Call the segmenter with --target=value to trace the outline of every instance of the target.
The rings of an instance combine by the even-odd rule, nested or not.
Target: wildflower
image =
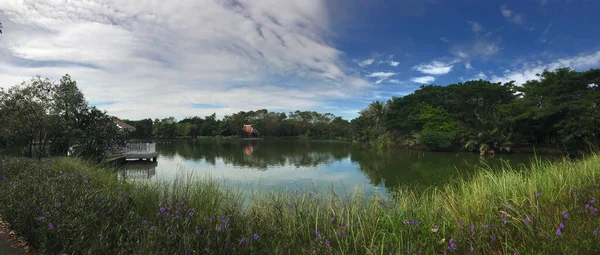
[[[373,249],[371,250],[377,250],[377,247],[374,243],[371,248]]]
[[[166,210],[164,207],[161,207],[159,210],[164,213]]]
[[[98,237],[101,238],[104,236],[102,234],[98,234]]]
[[[255,233],[254,236],[253,236],[255,240],[258,240],[259,239],[259,235]]]
[[[244,241],[244,238],[243,238],[239,240],[239,245],[242,245]]]
[[[590,204],[594,204],[595,202],[595,200],[593,199],[589,201]]]
[[[186,254],[191,254],[192,253],[192,249],[188,248],[186,251]]]
[[[474,225],[472,223],[470,229],[473,233],[474,229]]]
[[[318,231],[313,232],[315,233],[315,235],[317,238],[321,236],[321,233]]]
[[[153,231],[156,230],[156,226],[151,226],[151,230]]]
[[[53,224],[51,223],[48,224],[48,229],[53,229]]]
[[[509,205],[509,202],[507,201],[504,202],[505,205]]]
[[[310,214],[310,210],[307,210],[306,214],[309,215]]]
[[[50,183],[47,181],[44,183],[47,185]]]
[[[197,229],[196,232],[198,234],[202,232],[202,229]]]
[[[219,231],[221,231],[223,229],[224,225],[222,224],[220,224],[217,229]]]
[[[598,235],[598,232],[597,231],[593,231],[593,235],[596,236]]]
[[[179,205],[184,205],[184,203],[185,202],[181,201],[180,200]]]
[[[62,204],[61,203],[57,201],[55,204],[57,206],[61,206]]]
[[[561,213],[564,218],[567,219],[568,218],[568,214],[565,212],[563,212]]]
[[[436,225],[430,230],[435,233],[436,232],[437,232],[439,227],[437,226],[439,225]]]
[[[471,254],[472,253],[474,252],[474,248],[472,246],[470,249]]]
[[[530,222],[530,218],[528,217],[527,217],[523,220],[525,220],[525,222],[529,223]]]
[[[194,216],[194,212],[192,211],[190,212],[189,213],[188,215],[191,217]]]
[[[329,248],[330,246],[330,241],[326,240],[325,243],[324,242],[326,248]]]
[[[556,234],[560,236],[562,233],[560,229],[557,229]]]
[[[335,219],[333,216],[330,220],[330,222],[333,222]]]
[[[144,219],[141,223],[142,225],[146,225],[147,223],[146,219],[145,221]]]
[[[402,222],[404,222],[404,224],[408,224],[408,221],[406,219]]]
[[[88,184],[90,182],[87,180],[88,179],[84,180],[84,183]]]
[[[560,228],[564,228],[564,224],[561,222],[559,226]]]
[[[449,242],[450,246],[449,244],[448,250],[451,251],[455,251],[457,249],[456,245],[453,241],[453,239],[450,239]]]

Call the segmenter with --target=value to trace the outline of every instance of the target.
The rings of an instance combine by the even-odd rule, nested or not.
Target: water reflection
[[[497,168],[504,163],[513,166],[528,164],[531,155],[499,155],[481,160],[478,154],[470,153],[438,153],[401,150],[371,151],[351,143],[331,141],[289,140],[247,140],[225,141],[198,140],[194,141],[179,140],[157,142],[157,149],[159,153],[158,164],[149,167],[145,164],[126,164],[127,175],[136,176],[146,176],[151,179],[162,180],[171,180],[182,174],[190,174],[199,175],[208,174],[230,180],[233,186],[243,183],[262,182],[267,185],[277,185],[288,186],[302,183],[307,185],[341,183],[348,187],[361,186],[366,189],[381,187],[392,189],[400,185],[418,185],[423,186],[442,185],[458,175],[467,178],[483,166]],[[141,173],[141,169],[147,169],[149,172]]]
[[[142,179],[150,179],[156,175],[156,167],[158,166],[158,162],[144,161],[129,161],[123,166],[124,170],[119,173],[119,178],[122,179],[137,180]]]

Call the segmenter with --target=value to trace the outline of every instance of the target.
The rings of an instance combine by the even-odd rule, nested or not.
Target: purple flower
[[[335,219],[333,216],[330,220],[330,222],[333,222]]]
[[[258,240],[259,239],[259,235],[255,233],[253,236],[255,240]]]
[[[197,229],[196,232],[198,234],[202,232],[202,229]]]
[[[371,248],[373,249],[371,250],[377,250],[377,246],[373,244]]]
[[[156,230],[156,226],[151,226],[151,230],[153,231]]]
[[[141,223],[142,225],[146,225],[147,223],[146,219],[145,221],[144,219]]]
[[[161,207],[159,210],[164,213],[166,210],[164,207]]]
[[[330,246],[330,241],[326,240],[325,243],[324,242],[326,248],[329,248]]]
[[[242,245],[244,241],[244,238],[243,238],[239,240],[239,245]]]
[[[51,223],[48,224],[48,229],[53,229],[53,224]]]
[[[222,224],[220,224],[217,229],[219,231],[221,231],[223,229],[224,225]]]
[[[40,216],[38,219],[38,220],[43,221],[45,218],[46,217]]]
[[[84,183],[88,184],[90,182],[87,180],[88,179],[84,180]]]
[[[560,236],[562,233],[560,229],[557,229],[556,234]]]
[[[509,202],[507,201],[504,202],[505,205],[509,205]]]
[[[181,201],[180,200],[179,205],[184,205],[184,203],[185,202]]]
[[[192,253],[192,249],[188,248],[186,251],[186,254],[191,254]]]
[[[563,217],[566,219],[568,218],[568,214],[566,212],[562,212]]]
[[[596,236],[598,235],[598,232],[597,231],[593,231],[593,235]]]
[[[318,231],[313,232],[315,233],[315,235],[317,238],[321,236],[321,233]]]
[[[559,225],[560,228],[564,228],[564,224],[561,222]]]
[[[308,214],[306,215],[310,214],[310,210],[307,210],[306,214]]]
[[[55,204],[56,206],[60,206],[63,205],[59,202],[56,202]]]
[[[474,252],[474,248],[472,246],[470,249],[471,254],[472,253]]]
[[[406,219],[402,222],[404,222],[404,224],[408,224],[409,223]]]
[[[595,200],[593,199],[589,201],[590,204],[594,204],[595,202]]]
[[[191,217],[194,216],[194,212],[192,211],[190,212],[189,213],[190,218]]]
[[[530,222],[530,218],[528,217],[526,217],[525,220],[525,222],[529,223]]]
[[[434,227],[433,228],[437,230],[439,228],[438,225],[434,225]]]
[[[471,224],[470,230],[473,232],[474,230],[474,225]]]

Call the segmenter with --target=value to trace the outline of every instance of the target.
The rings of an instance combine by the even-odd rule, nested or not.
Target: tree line
[[[518,87],[514,82],[504,83],[495,83],[483,80],[471,81],[443,86],[432,85],[424,86],[405,97],[395,97],[386,102],[373,102],[351,123],[353,137],[358,140],[380,146],[419,146],[432,150],[463,149],[482,153],[511,152],[516,146],[524,144],[541,144],[553,146],[567,154],[575,154],[595,147],[600,141],[600,69],[592,69],[580,72],[567,68],[560,68],[553,71],[545,71],[538,75],[539,80],[531,80]]]
[[[444,86],[430,85],[422,86],[409,95],[392,98],[386,102],[375,101],[362,111],[358,117],[350,121],[329,113],[322,114],[313,111],[273,112],[263,109],[252,111],[242,111],[217,119],[215,114],[203,117],[193,116],[178,120],[173,117],[160,119],[122,120],[136,128],[127,138],[195,138],[205,136],[244,136],[243,125],[250,124],[259,131],[260,137],[302,137],[328,139],[350,138],[361,143],[382,148],[393,147],[413,147],[439,151],[448,150],[460,150],[475,151],[482,154],[512,151],[520,145],[529,144],[553,146],[563,152],[574,154],[594,147],[599,143],[600,127],[600,68],[581,72],[566,68],[540,73],[537,80],[531,80],[518,87],[514,82],[498,83],[482,80],[471,81]],[[63,154],[70,150],[77,155],[96,156],[125,141],[124,133],[114,124],[117,119],[94,107],[89,106],[74,80],[67,73],[57,85],[39,76],[0,93],[0,147],[21,146],[27,155],[48,153],[48,147],[54,153]]]
[[[211,136],[243,136],[247,135],[242,129],[244,125],[249,124],[258,131],[261,137],[304,137],[328,139],[350,138],[350,122],[342,118],[329,113],[323,114],[312,111],[297,111],[288,113],[278,112],[270,112],[265,109],[253,111],[243,111],[225,116],[221,119],[216,119],[216,113],[203,118],[198,116],[187,117],[179,121],[173,117],[160,119],[122,120],[136,128],[130,135],[134,138],[193,138]]]

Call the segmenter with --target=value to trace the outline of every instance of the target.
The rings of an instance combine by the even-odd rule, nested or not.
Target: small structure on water
[[[248,137],[258,137],[259,135],[259,134],[258,130],[253,128],[252,125],[247,125],[249,124],[245,125],[244,125],[242,130],[245,132]]]
[[[126,147],[126,151],[123,156],[126,160],[131,159],[144,160],[148,159],[148,160],[152,159],[152,161],[157,162],[158,153],[156,150],[156,143],[140,142],[136,142],[134,143],[128,143]]]

